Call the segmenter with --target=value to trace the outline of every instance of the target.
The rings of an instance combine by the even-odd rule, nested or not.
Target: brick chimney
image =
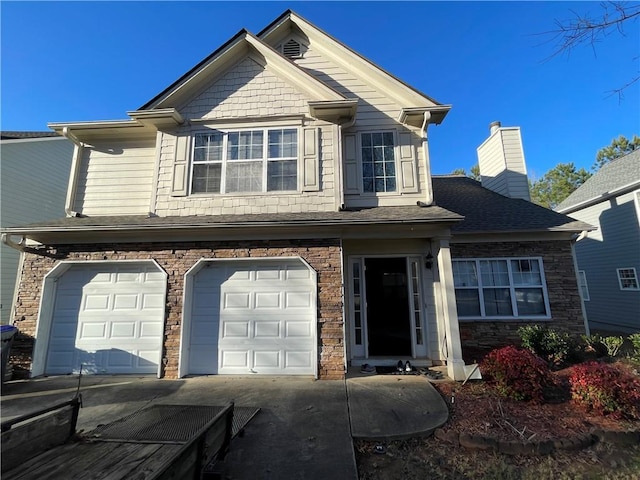
[[[486,188],[508,197],[524,199],[530,202],[530,195],[524,155],[521,136],[520,127],[502,127],[500,121],[490,123],[490,135],[477,149],[477,153],[482,185]]]

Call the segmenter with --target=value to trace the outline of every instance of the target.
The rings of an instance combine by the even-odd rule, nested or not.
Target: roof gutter
[[[427,130],[431,116],[431,112],[427,110],[423,114],[423,122],[420,130],[422,142],[422,147],[425,165],[425,173],[427,177],[427,183],[425,203],[427,205],[433,205],[433,187],[431,177],[430,160],[428,146]]]
[[[2,233],[1,238],[2,243],[6,245],[11,248],[15,249],[22,252],[26,250],[26,235],[20,235],[21,239],[17,243],[12,240],[12,234],[6,233]]]
[[[69,180],[65,202],[65,213],[67,217],[75,217],[79,214],[71,209],[75,200],[76,192],[77,179],[79,172],[83,150],[86,144],[78,139],[72,132],[68,126],[62,128],[62,135],[74,143],[74,149],[70,174],[69,176]]]

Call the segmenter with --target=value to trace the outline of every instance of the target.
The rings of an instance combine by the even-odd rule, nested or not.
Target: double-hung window
[[[274,191],[297,191],[298,138],[297,128],[268,128],[262,129],[231,131],[215,131],[196,133],[194,139],[191,193],[252,193]]]
[[[499,259],[469,259],[452,261],[458,314],[460,318],[492,318],[545,317],[549,316],[548,296],[544,279],[541,258],[501,258]]]
[[[617,271],[618,279],[620,290],[636,291],[640,289],[637,276],[636,271],[634,267],[628,268],[618,268]]]
[[[396,192],[396,169],[394,147],[394,136],[392,132],[377,132],[373,133],[361,133],[361,150],[363,181],[363,190],[365,193],[372,192]]]

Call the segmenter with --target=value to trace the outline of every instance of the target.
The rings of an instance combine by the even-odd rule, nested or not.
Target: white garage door
[[[111,374],[120,373],[157,373],[162,351],[166,279],[164,274],[154,264],[140,264],[124,262],[118,264],[112,263],[72,266],[58,278],[45,370],[46,374],[64,374],[78,371],[82,363],[82,372]]]
[[[200,374],[300,374],[315,375],[316,350],[315,315],[315,274],[300,260],[210,262],[196,274],[193,283],[189,361],[189,373]]]

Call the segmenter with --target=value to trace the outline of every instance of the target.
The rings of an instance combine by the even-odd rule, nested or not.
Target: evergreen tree
[[[606,164],[635,150],[640,148],[640,137],[634,135],[631,141],[622,135],[617,138],[613,139],[610,145],[601,149],[597,152],[595,164],[593,165],[592,170],[596,171]]]
[[[564,200],[575,190],[591,177],[591,174],[583,168],[577,170],[573,163],[561,163],[545,173],[545,175],[531,184],[531,201],[542,206],[552,209]]]

